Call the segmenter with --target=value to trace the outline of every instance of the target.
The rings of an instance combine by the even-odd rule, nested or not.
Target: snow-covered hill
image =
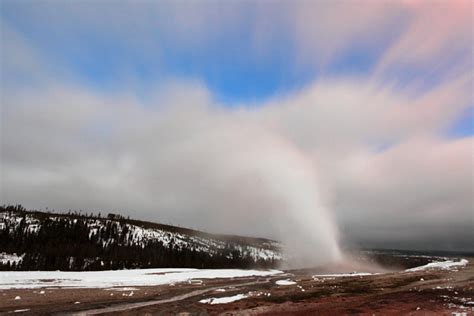
[[[207,260],[214,258],[224,259],[230,262],[234,260],[252,261],[256,263],[275,263],[282,259],[279,244],[271,240],[233,236],[220,236],[172,226],[124,219],[115,215],[108,218],[88,217],[71,214],[52,214],[40,212],[29,212],[13,210],[3,207],[0,211],[0,235],[3,239],[8,240],[10,244],[0,246],[0,251],[5,259],[15,253],[15,258],[23,258],[25,251],[28,256],[29,243],[34,243],[36,237],[50,244],[62,244],[57,238],[65,238],[76,244],[82,244],[86,247],[93,246],[107,253],[119,248],[131,251],[135,254],[140,253],[140,249],[147,252],[159,247],[158,251],[166,251],[189,256],[188,261],[193,261],[192,256],[206,255]],[[21,265],[22,260],[15,259],[16,266]],[[104,258],[99,254],[99,261],[103,262]],[[69,260],[74,261],[75,259],[73,255]],[[0,259],[0,263],[6,261]],[[150,256],[154,255],[146,253]]]

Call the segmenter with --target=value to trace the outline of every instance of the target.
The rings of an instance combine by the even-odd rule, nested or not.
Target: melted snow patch
[[[285,280],[279,280],[275,282],[278,285],[285,286],[289,285],[293,285],[297,283],[291,280],[287,279]]]
[[[110,291],[136,291],[140,290],[138,288],[128,287],[121,287],[117,288],[108,288],[103,290]]]
[[[199,301],[201,303],[214,305],[212,304],[224,304],[229,303],[243,299],[248,297],[247,295],[243,294],[238,294],[233,296],[227,297],[211,298],[203,299]]]
[[[405,270],[407,272],[414,272],[427,270],[434,269],[450,270],[455,267],[462,267],[467,265],[468,261],[469,260],[463,259],[459,260],[461,261],[454,261],[450,260],[439,262],[435,262],[429,263],[425,265]]]

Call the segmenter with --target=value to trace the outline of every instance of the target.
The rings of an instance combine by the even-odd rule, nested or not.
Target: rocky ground
[[[126,288],[87,289],[53,288],[0,290],[0,314],[16,313],[40,315],[98,315],[251,315],[255,314],[268,315],[342,315],[346,314],[377,315],[454,315],[474,315],[474,258],[468,258],[469,262],[466,267],[447,270],[432,270],[412,272],[395,272],[367,275],[337,276],[315,276],[317,271],[305,270],[290,270],[275,276],[200,280],[168,285]],[[241,299],[223,304],[219,301],[229,301],[237,298]]]

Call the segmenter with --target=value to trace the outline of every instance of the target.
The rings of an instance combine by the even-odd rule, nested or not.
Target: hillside
[[[267,239],[236,236],[216,235],[179,227],[129,219],[116,214],[109,214],[107,218],[76,213],[50,213],[26,210],[20,206],[1,206],[0,211],[0,270],[97,270],[147,268],[191,267],[196,268],[265,268],[276,267],[281,259],[278,243]]]

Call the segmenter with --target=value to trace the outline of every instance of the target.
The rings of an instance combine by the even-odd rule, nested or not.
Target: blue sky
[[[169,34],[161,30],[159,26],[150,26],[149,32],[143,42],[130,45],[128,39],[120,36],[112,36],[106,31],[92,29],[68,24],[62,20],[61,7],[66,5],[55,2],[40,2],[36,3],[4,1],[1,17],[7,24],[30,42],[33,47],[51,63],[53,67],[65,72],[86,84],[101,89],[120,89],[127,84],[127,78],[131,77],[138,82],[138,88],[143,92],[158,83],[174,78],[196,79],[204,82],[220,101],[226,104],[230,104],[249,101],[260,101],[273,95],[298,89],[314,79],[316,75],[316,70],[301,67],[297,70],[294,64],[295,52],[290,39],[283,36],[270,52],[259,58],[253,55],[251,42],[252,30],[245,22],[239,23],[240,29],[232,31],[229,35],[218,34],[203,47],[198,42],[196,46],[183,47]],[[152,46],[149,51],[143,53],[141,44]],[[91,6],[85,5],[86,9]]]
[[[471,107],[467,108],[449,128],[446,133],[451,137],[455,138],[460,137],[466,137],[474,135],[474,109],[471,105]]]
[[[338,75],[368,75],[381,51],[356,49],[346,51],[328,65],[321,66],[310,63],[298,64],[295,43],[289,35],[284,33],[278,34],[278,39],[272,39],[269,47],[259,57],[254,54],[251,21],[239,23],[239,29],[227,35],[220,34],[204,47],[199,45],[184,48],[177,44],[174,38],[162,33],[159,27],[153,29],[146,40],[155,42],[151,51],[146,53],[140,52],[140,46],[129,46],[124,38],[116,38],[97,30],[72,26],[62,29],[64,23],[60,18],[62,5],[55,2],[38,2],[35,6],[27,2],[4,1],[2,15],[5,22],[33,45],[54,67],[64,70],[84,83],[102,89],[120,89],[124,84],[126,77],[133,76],[144,90],[158,82],[172,78],[189,78],[203,81],[216,97],[225,104],[262,101],[277,94],[284,94],[297,90],[314,81],[321,75],[329,76]]]
[[[156,86],[173,79],[197,80],[207,86],[216,99],[225,105],[262,102],[276,95],[283,95],[297,91],[321,78],[346,76],[367,78],[373,74],[374,69],[388,49],[406,29],[407,15],[399,8],[394,8],[396,13],[386,19],[391,22],[380,26],[384,32],[379,33],[372,31],[373,37],[357,39],[357,34],[349,33],[346,37],[331,39],[331,31],[323,28],[314,31],[311,36],[321,37],[321,44],[311,48],[309,52],[302,53],[301,45],[293,32],[291,23],[281,16],[290,4],[282,2],[281,8],[260,3],[235,3],[223,8],[213,1],[200,5],[182,1],[174,5],[165,1],[159,6],[147,1],[135,6],[130,2],[122,1],[109,8],[104,1],[96,5],[91,1],[69,4],[53,1],[2,1],[2,23],[16,32],[49,64],[57,77],[68,76],[81,83],[103,91],[121,90],[133,81],[136,94],[145,96]],[[415,84],[421,89],[429,89],[444,79],[459,60],[466,60],[470,54],[462,47],[452,51],[444,57],[448,66],[442,66],[438,69],[440,62],[435,60],[425,64],[401,61],[385,71],[378,80],[403,87]],[[467,110],[453,124],[457,135],[472,135],[472,129],[465,123]],[[274,19],[261,32],[258,28],[261,11],[266,19]],[[335,51],[325,49],[336,41],[347,42]],[[261,42],[254,34],[259,32],[265,33]],[[186,24],[187,16],[198,21]],[[197,8],[197,19],[189,11]],[[154,8],[155,16],[149,13]]]

